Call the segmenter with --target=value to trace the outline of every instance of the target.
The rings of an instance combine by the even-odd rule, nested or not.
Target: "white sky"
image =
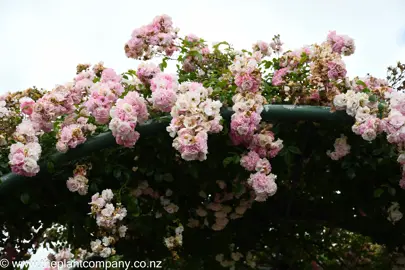
[[[66,0],[0,0],[0,92],[23,90],[33,85],[48,89],[71,80],[74,76],[76,63],[104,61],[106,66],[114,68],[119,72],[138,67],[138,62],[126,58],[123,48],[133,29],[149,22],[157,15],[164,13],[170,15],[183,34],[193,33],[211,42],[225,40],[229,41],[239,49],[249,48],[254,41],[261,40],[270,41],[273,35],[279,33],[289,49],[294,49],[315,42],[322,42],[330,29],[355,38],[358,51],[346,60],[349,76],[363,76],[368,72],[379,77],[385,77],[386,67],[401,59],[405,61],[405,20],[403,16],[405,12],[405,0],[399,0],[300,0],[252,0],[248,1],[234,0],[177,1],[173,0],[136,1],[112,0]]]
[[[279,34],[288,49],[295,49],[305,45],[324,40],[329,30],[335,30],[341,34],[347,34],[355,39],[357,50],[353,56],[346,58],[349,76],[364,76],[368,72],[378,77],[385,77],[387,66],[395,64],[397,60],[405,60],[405,0],[399,0],[269,0],[218,0],[190,1],[160,0],[148,1],[100,0],[96,1],[88,0],[0,0],[0,92],[23,90],[34,85],[48,89],[71,80],[75,73],[75,68],[78,63],[96,63],[100,61],[120,72],[137,67],[139,62],[126,58],[123,48],[133,29],[150,22],[156,16],[164,13],[170,15],[173,19],[175,26],[179,27],[183,35],[193,33],[211,42],[226,40],[234,45],[237,49],[250,48],[252,43],[258,40],[270,41],[274,34]],[[47,252],[43,251],[33,259],[43,258]]]

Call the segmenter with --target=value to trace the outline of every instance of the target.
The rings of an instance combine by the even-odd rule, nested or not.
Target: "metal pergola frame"
[[[346,123],[353,122],[353,118],[349,116],[343,111],[331,112],[330,107],[312,106],[277,105],[265,105],[261,115],[263,120],[267,122],[276,121],[318,121],[322,122],[327,121]],[[90,153],[117,145],[114,138],[110,132],[106,132],[90,138],[83,144],[74,149],[69,149],[67,153],[60,153],[55,150],[55,154],[50,156],[50,160],[57,166],[78,158],[84,157]],[[43,161],[40,164],[40,171],[35,177],[26,177],[11,173],[5,175],[1,178],[0,191],[0,195],[3,195],[27,181],[31,179],[40,179],[47,170],[47,163]],[[167,121],[155,120],[152,119],[141,125],[137,126],[136,130],[142,135],[152,134],[164,130],[167,125]],[[225,120],[229,120],[234,112],[229,108],[223,108],[221,114]],[[170,116],[165,119],[170,121]]]

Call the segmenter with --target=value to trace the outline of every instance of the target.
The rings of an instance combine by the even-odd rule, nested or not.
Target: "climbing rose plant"
[[[353,38],[331,31],[322,43],[284,52],[280,36],[276,35],[270,42],[260,41],[253,44],[251,50],[236,51],[226,41],[210,46],[202,39],[192,34],[182,37],[168,15],[158,16],[148,25],[135,29],[124,47],[126,56],[138,60],[156,59],[161,63],[142,62],[137,68],[120,74],[112,68],[104,67],[103,63],[78,65],[77,73],[72,82],[57,86],[51,91],[33,89],[0,97],[0,115],[6,129],[2,129],[1,148],[9,151],[8,163],[13,173],[31,178],[40,172],[39,160],[47,160],[53,148],[62,154],[85,143],[91,136],[110,131],[117,144],[124,148],[134,149],[143,136],[135,129],[151,120],[170,119],[166,131],[172,139],[172,146],[178,154],[176,158],[189,162],[203,162],[210,158],[208,143],[210,136],[227,132],[233,146],[242,150],[223,163],[237,163],[250,174],[246,179],[235,178],[230,185],[221,180],[214,182],[219,191],[210,195],[200,189],[198,196],[204,199],[212,196],[214,200],[191,211],[186,225],[174,220],[162,242],[177,261],[183,242],[183,232],[190,228],[207,228],[220,232],[233,220],[242,218],[252,205],[276,195],[278,177],[273,171],[273,160],[287,147],[294,150],[277,137],[272,125],[261,119],[266,104],[281,104],[327,106],[332,112],[343,110],[355,120],[352,131],[366,141],[372,141],[382,136],[395,147],[402,175],[398,185],[405,190],[405,94],[390,86],[387,81],[369,76],[362,78],[348,78],[344,59],[356,52]],[[123,187],[118,190],[105,189],[92,195],[88,210],[98,225],[94,235],[98,237],[83,249],[62,249],[51,261],[64,261],[98,255],[105,258],[117,255],[114,245],[127,235],[126,217],[130,212],[121,202]],[[154,189],[146,180],[129,192],[140,201],[153,201],[155,218],[161,218],[163,213],[175,215],[180,207],[171,199],[176,191],[168,189],[163,193]],[[66,183],[68,190],[86,196],[92,183],[91,170],[93,164],[78,164]],[[255,258],[261,257],[251,251],[241,254],[232,243],[229,254],[217,254],[216,261],[224,267],[234,269],[240,261],[252,268],[256,267]],[[337,161],[349,155],[351,150],[346,134],[336,134],[336,142],[324,151],[325,157]],[[394,223],[402,218],[398,203],[393,202],[387,213],[388,220]],[[234,111],[228,124],[223,118],[220,112],[228,108]],[[171,61],[176,64],[177,73],[166,72]],[[314,262],[314,269],[320,265]]]

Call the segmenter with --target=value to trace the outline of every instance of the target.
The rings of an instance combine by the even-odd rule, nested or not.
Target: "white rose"
[[[355,116],[355,114],[357,110],[359,107],[359,100],[355,98],[349,98],[347,102],[347,105],[346,110],[347,114],[351,116]]]
[[[403,153],[399,155],[397,161],[397,162],[401,164],[405,164],[405,153]]]
[[[106,258],[110,256],[112,252],[111,249],[112,248],[105,248],[100,252],[100,256],[104,258]]]
[[[366,129],[362,135],[362,138],[367,141],[371,141],[375,139],[376,137],[376,131],[373,129]]]
[[[99,248],[100,250],[101,245],[101,241],[98,239],[94,241],[91,241],[90,246],[91,244],[91,249],[93,252],[97,252],[98,250]]]
[[[119,235],[121,238],[125,237],[127,229],[127,227],[123,225],[119,227],[118,230]]]
[[[101,195],[104,200],[107,201],[111,201],[113,199],[114,195],[111,189],[107,189],[102,191],[102,195]]]
[[[26,172],[35,174],[39,172],[39,167],[37,163],[34,159],[28,157],[24,159],[23,171],[24,170]]]
[[[403,215],[399,210],[396,210],[389,213],[389,215],[388,220],[394,223],[402,219]]]
[[[67,187],[69,190],[69,191],[73,192],[77,192],[79,188],[79,183],[73,178],[69,178],[66,183]]]
[[[345,94],[338,94],[340,95],[336,95],[333,101],[334,104],[337,109],[344,109],[346,107],[348,99],[347,98]]]
[[[101,214],[104,216],[108,217],[112,215],[115,209],[113,205],[111,204],[106,204],[105,208],[101,211]]]

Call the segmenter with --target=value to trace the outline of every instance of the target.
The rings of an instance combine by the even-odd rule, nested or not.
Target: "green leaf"
[[[389,186],[388,191],[391,196],[395,196],[396,194],[396,189],[391,187],[390,188]]]
[[[292,164],[292,154],[291,156],[290,152],[286,152],[286,154],[284,156],[285,163],[289,166]]]
[[[365,87],[367,87],[367,85],[365,84],[366,83],[360,80],[357,80],[356,84],[361,85]]]
[[[235,164],[239,164],[240,162],[240,158],[242,158],[238,155],[235,155],[233,158],[233,163]]]
[[[159,66],[162,72],[163,72],[166,67],[167,69],[167,57],[164,57],[161,64]]]
[[[279,152],[278,156],[283,156],[287,154],[288,153],[287,148],[281,148],[283,149]]]
[[[93,182],[92,184],[91,182],[89,189],[91,192],[92,193],[96,193],[98,190],[98,185],[97,184]]]
[[[0,163],[0,167],[6,169],[9,167],[8,163],[4,162],[5,163]]]
[[[379,198],[384,192],[384,190],[380,188],[376,189],[374,192],[374,196],[375,198]]]
[[[376,155],[374,156],[380,155],[383,151],[383,149],[381,148],[379,149],[374,149],[372,153],[372,155]]]
[[[52,161],[48,161],[47,166],[48,172],[51,173],[55,172],[54,165]]]
[[[376,102],[377,101],[377,97],[375,95],[371,95],[369,98],[369,101],[372,102]]]
[[[24,193],[20,196],[20,200],[25,204],[28,204],[30,199],[30,198],[29,194],[25,193]]]
[[[223,160],[223,166],[226,167],[233,162],[234,158],[233,155],[232,157],[228,157]]]
[[[288,148],[289,152],[296,154],[301,155],[302,153],[298,147],[294,146],[289,146]]]
[[[163,181],[163,175],[156,173],[154,176],[154,180],[159,183]]]

